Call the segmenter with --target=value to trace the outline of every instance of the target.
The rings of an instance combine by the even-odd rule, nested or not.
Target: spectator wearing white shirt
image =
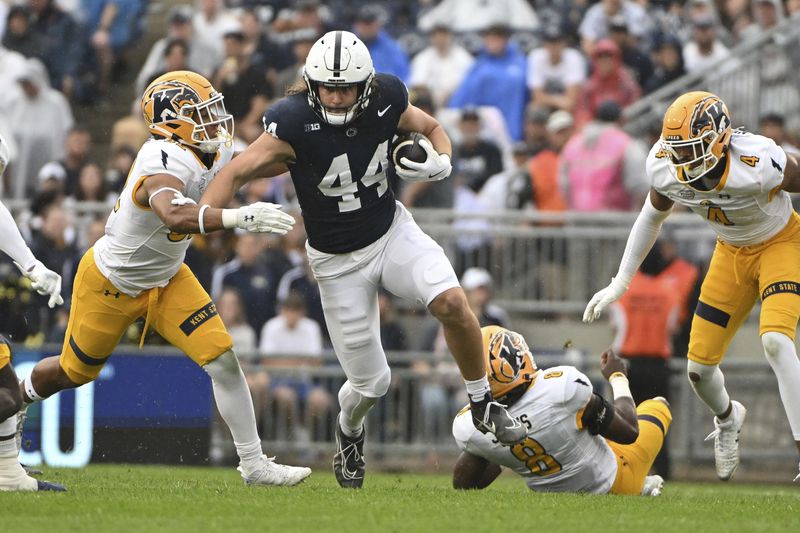
[[[439,23],[431,30],[430,39],[430,45],[415,56],[411,63],[410,87],[422,86],[427,87],[433,98],[435,107],[441,107],[446,104],[450,96],[460,84],[464,76],[474,61],[472,55],[464,48],[453,41],[453,35],[449,26],[444,23]]]
[[[586,11],[578,30],[581,40],[581,45],[587,56],[591,56],[595,44],[602,39],[609,37],[610,28],[609,21],[616,15],[623,15],[631,34],[638,38],[640,43],[647,47],[648,36],[652,28],[652,23],[644,7],[631,0],[601,0]]]
[[[586,63],[580,51],[567,47],[565,36],[557,26],[549,26],[543,32],[543,45],[531,51],[528,57],[528,71],[527,78],[532,100],[535,105],[548,107],[554,109],[572,110],[579,95],[586,78]]]
[[[225,34],[230,28],[240,26],[238,19],[225,7],[222,0],[198,0],[196,8],[197,10],[193,17],[192,22],[195,34],[199,36],[202,40],[212,47],[218,57],[224,57],[225,46],[224,45],[224,38]]]
[[[693,20],[693,30],[691,40],[684,45],[683,52],[684,65],[687,73],[692,73],[705,70],[723,58],[728,57],[730,53],[729,49],[717,38],[716,33],[715,23],[712,17],[704,16]]]
[[[280,419],[276,423],[285,423],[289,434],[301,440],[309,435],[306,431],[330,411],[332,404],[331,394],[323,388],[315,385],[308,376],[303,375],[303,367],[319,365],[322,352],[322,336],[319,324],[306,316],[306,306],[304,296],[291,291],[280,305],[280,311],[277,316],[267,321],[262,330],[259,350],[265,356],[269,357],[267,364],[296,368],[296,371],[290,374],[278,375],[274,373],[271,380],[271,396],[277,407]],[[295,421],[303,419],[305,423],[302,428],[295,425]],[[297,356],[317,356],[315,357],[298,359]]]

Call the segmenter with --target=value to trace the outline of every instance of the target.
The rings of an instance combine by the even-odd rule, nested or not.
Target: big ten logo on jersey
[[[306,133],[314,131],[319,131],[321,128],[320,123],[316,122],[318,123],[312,123],[304,124],[304,130]]]
[[[707,219],[712,222],[718,223],[727,226],[731,226],[735,225],[729,218],[725,212],[720,206],[709,200],[704,200],[699,204],[708,208],[707,213]]]
[[[319,190],[326,196],[339,198],[338,203],[339,212],[350,212],[361,208],[362,204],[359,194],[365,189],[378,183],[376,190],[378,198],[382,197],[388,189],[388,182],[386,176],[386,169],[388,165],[388,151],[389,139],[377,146],[376,150],[367,166],[363,176],[353,179],[348,153],[341,154],[333,158],[330,166],[318,186]]]

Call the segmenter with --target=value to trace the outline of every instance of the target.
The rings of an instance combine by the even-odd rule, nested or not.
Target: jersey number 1
[[[317,187],[326,196],[340,198],[338,202],[339,212],[347,212],[356,210],[361,207],[361,201],[358,197],[358,181],[353,179],[347,152],[335,157],[325,175]],[[388,182],[386,176],[386,171],[388,148],[388,140],[383,143],[379,144],[363,176],[360,180],[364,187],[368,187],[378,182],[377,193],[379,198],[388,190]]]

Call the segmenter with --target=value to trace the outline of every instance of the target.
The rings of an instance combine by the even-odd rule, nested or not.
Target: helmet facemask
[[[686,140],[671,140],[661,139],[661,147],[669,155],[668,162],[681,182],[690,183],[698,180],[709,173],[718,164],[719,158],[712,152],[720,138],[720,134],[713,130],[708,130],[697,138]]]
[[[222,94],[216,93],[209,100],[196,104],[184,104],[179,111],[180,118],[192,124],[193,128],[191,139],[203,153],[214,153],[223,145],[231,145],[233,138],[234,124],[232,115],[228,114],[225,108]]]
[[[309,104],[316,113],[326,122],[334,126],[340,126],[348,124],[362,113],[369,103],[369,98],[371,93],[374,74],[370,74],[366,80],[360,82],[354,83],[339,84],[319,82],[311,79],[304,70],[303,78],[308,89],[308,98]],[[332,109],[327,107],[322,103],[319,92],[320,84],[330,88],[336,88],[356,86],[356,100],[351,106],[339,109]]]
[[[536,365],[528,345],[520,334],[499,327],[496,332],[489,336],[486,348],[488,359],[487,374],[493,394],[497,400],[511,395],[516,396],[524,392],[532,380],[537,369]]]

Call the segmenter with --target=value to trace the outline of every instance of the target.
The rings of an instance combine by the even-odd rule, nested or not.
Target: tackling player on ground
[[[376,74],[367,48],[352,32],[334,31],[324,35],[312,46],[303,70],[304,85],[270,107],[264,116],[265,133],[219,174],[200,201],[215,206],[226,206],[236,189],[249,180],[264,175],[277,164],[287,164],[301,205],[308,237],[308,257],[319,286],[326,321],[335,352],[348,378],[338,394],[341,410],[336,423],[337,450],[334,459],[334,472],[341,487],[362,487],[365,468],[363,452],[365,416],[374,403],[389,390],[390,372],[380,341],[377,291],[381,285],[395,295],[423,303],[443,325],[446,339],[464,377],[473,408],[471,414],[480,431],[494,433],[502,442],[515,443],[524,437],[524,427],[491,397],[480,348],[480,329],[443,249],[419,228],[407,210],[396,201],[387,181],[388,153],[393,136],[399,132],[420,132],[431,140],[422,144],[428,153],[425,163],[403,162],[410,168],[397,171],[406,180],[436,181],[449,176],[451,143],[442,126],[432,117],[410,104],[404,83],[392,75]]]
[[[247,485],[296,485],[311,473],[310,469],[280,465],[263,454],[249,390],[232,347],[232,340],[207,293],[183,261],[192,234],[237,227],[250,231],[285,234],[295,221],[273,204],[257,203],[235,209],[199,209],[195,203],[208,184],[232,156],[233,119],[225,110],[222,97],[203,76],[185,70],[164,74],[149,85],[141,100],[143,114],[153,137],[141,147],[124,187],[106,225],[105,235],[83,257],[76,272],[70,316],[61,355],[42,359],[20,386],[26,404],[43,399],[63,389],[74,388],[95,380],[129,325],[142,316],[146,317],[142,341],[149,326],[199,364],[210,375],[218,409],[231,431],[240,461],[239,469]]]
[[[662,445],[672,419],[668,402],[662,398],[655,398],[634,406],[623,362],[610,349],[601,355],[601,371],[613,390],[613,404],[594,391],[588,378],[574,367],[561,366],[539,371],[522,335],[497,326],[489,326],[482,329],[484,353],[490,382],[494,396],[508,405],[510,414],[519,418],[528,429],[525,441],[507,447],[491,437],[476,431],[469,419],[467,407],[453,421],[453,435],[462,452],[455,466],[452,485],[458,489],[485,488],[497,477],[503,465],[521,475],[532,490],[549,492],[580,492],[659,496],[664,480],[659,476],[646,476]]]
[[[727,106],[716,96],[706,92],[690,92],[679,97],[665,112],[661,140],[652,147],[647,160],[646,171],[653,187],[631,231],[618,272],[609,286],[595,294],[587,306],[583,319],[588,323],[598,318],[603,309],[625,292],[634,274],[654,243],[674,202],[684,205],[705,219],[717,233],[718,240],[701,292],[691,327],[687,368],[689,380],[695,392],[714,413],[715,460],[717,475],[722,480],[730,479],[739,463],[739,435],[747,412],[742,404],[729,398],[719,366],[732,339],[759,297],[762,301],[760,316],[760,333],[765,355],[778,380],[780,394],[794,438],[800,451],[800,365],[794,344],[795,332],[800,314],[800,217],[794,212],[788,192],[800,192],[800,170],[796,162],[769,138],[732,129]]]
[[[49,490],[64,491],[62,486],[38,480],[29,476],[19,462],[19,441],[17,437],[18,413],[22,403],[18,380],[11,364],[12,354],[11,343],[0,334],[0,491],[26,491]],[[30,279],[32,288],[40,294],[49,296],[48,305],[52,307],[63,304],[60,275],[48,269],[36,259],[21,235],[12,216],[4,205],[0,202],[0,249],[12,258],[23,274]],[[0,135],[0,179],[9,161],[9,150],[5,141]]]

